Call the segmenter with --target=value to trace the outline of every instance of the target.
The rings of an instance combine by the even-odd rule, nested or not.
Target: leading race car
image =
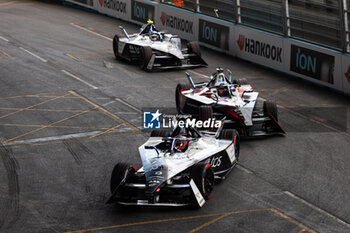
[[[211,197],[215,179],[224,179],[236,164],[239,156],[239,136],[237,130],[228,130],[220,128],[215,132],[199,131],[191,126],[183,128],[179,126],[172,132],[165,130],[158,130],[152,131],[151,136],[148,141],[138,148],[142,161],[143,167],[138,170],[132,165],[128,163],[119,163],[114,167],[111,178],[110,188],[112,194],[107,203],[118,203],[124,205],[142,205],[165,206],[185,206],[190,205],[200,207]]]
[[[140,33],[129,35],[124,28],[121,27],[122,35],[115,35],[113,41],[113,48],[116,59],[121,58],[131,61],[138,61],[141,69],[149,70],[175,68],[189,68],[207,66],[207,64],[201,57],[201,52],[198,43],[194,42],[189,42],[186,49],[182,49],[181,44],[181,40],[178,36],[164,33],[157,30],[152,21],[148,20],[148,24],[141,27]]]
[[[257,106],[258,92],[253,89],[246,79],[232,80],[232,76],[230,71],[228,77],[222,68],[217,68],[216,72],[211,76],[211,80],[207,83],[194,83],[190,75],[186,73],[189,83],[185,84],[178,84],[175,91],[176,99],[176,104],[178,112],[184,114],[192,114],[200,119],[205,118],[212,118],[214,115],[216,119],[220,120],[225,119],[225,127],[237,129],[241,136],[247,137],[262,136],[280,134],[287,134],[278,122],[278,111],[276,103],[271,100],[264,101],[262,109]]]

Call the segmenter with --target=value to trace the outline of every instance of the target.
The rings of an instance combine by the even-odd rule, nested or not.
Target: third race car
[[[113,41],[113,49],[116,58],[122,58],[131,61],[137,61],[141,69],[150,70],[158,69],[181,68],[189,68],[207,66],[207,63],[202,58],[200,48],[197,42],[191,42],[187,43],[187,48],[182,49],[181,40],[177,35],[167,34],[156,29],[152,21],[148,20],[148,24],[142,26],[140,33],[129,35],[124,28],[120,27],[122,32],[120,35],[115,35]]]

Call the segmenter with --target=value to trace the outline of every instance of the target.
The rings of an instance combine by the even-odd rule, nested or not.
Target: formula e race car
[[[120,27],[122,32],[121,36],[115,34],[113,41],[113,48],[116,59],[121,58],[131,61],[135,61],[138,62],[141,69],[150,70],[158,69],[181,68],[192,68],[196,67],[207,66],[207,63],[202,59],[199,45],[195,42],[191,42],[187,43],[187,48],[182,49],[181,44],[181,40],[178,36],[164,33],[157,30],[151,20],[145,25],[143,26],[138,34],[129,35],[124,28]]]
[[[128,163],[119,163],[114,167],[111,178],[110,187],[112,194],[107,203],[116,203],[124,205],[176,206],[187,206],[202,207],[206,200],[210,198],[212,194],[215,179],[224,179],[227,175],[237,163],[239,155],[239,136],[237,130],[228,130],[220,128],[215,132],[200,131],[193,127],[182,127],[178,126],[174,131],[160,130],[153,130],[148,141],[139,147],[139,151],[143,167],[137,170],[134,166]]]
[[[225,121],[225,128],[232,128],[237,130],[242,137],[247,137],[262,136],[278,134],[287,134],[278,122],[278,111],[276,103],[271,100],[264,101],[262,107],[257,107],[258,92],[253,89],[246,79],[232,80],[232,75],[230,71],[227,78],[222,68],[217,68],[216,72],[211,76],[211,80],[207,83],[194,83],[190,75],[186,73],[189,83],[185,84],[178,84],[175,91],[177,111],[183,114],[191,114],[198,117],[199,119],[216,117],[216,119]]]

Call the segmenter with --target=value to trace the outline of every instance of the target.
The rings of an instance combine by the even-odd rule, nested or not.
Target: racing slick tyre
[[[181,92],[185,90],[189,90],[190,89],[189,84],[187,84],[179,83],[176,88],[175,93],[176,102],[176,106],[178,113],[182,114],[184,113],[183,111],[186,105],[186,99],[185,97],[181,95]]]
[[[264,116],[268,116],[268,117],[272,116],[277,122],[278,120],[278,111],[277,106],[275,102],[276,101],[270,100],[266,100],[268,101],[264,101],[263,106]]]
[[[119,36],[117,35],[115,35],[113,39],[113,48],[114,54],[117,60],[119,57],[119,52],[118,48],[119,40]]]
[[[145,47],[140,47],[140,52],[139,63],[139,67],[142,69],[147,70],[147,67],[152,57],[152,48],[149,46],[143,46]]]
[[[210,164],[202,163],[198,163],[193,166],[191,170],[191,176],[197,187],[201,193],[204,199],[207,200],[211,197],[214,185],[214,173],[213,169]],[[194,202],[198,202],[195,200],[194,198]]]
[[[213,117],[213,110],[211,106],[205,105],[203,105],[199,107],[199,113],[198,120],[206,121],[206,120],[214,118]]]
[[[195,54],[201,57],[201,53],[199,44],[196,42],[188,42],[187,45],[188,53],[191,54]]]
[[[159,130],[153,130],[151,133],[150,137],[169,137],[171,136],[171,132],[168,130],[161,129]]]
[[[234,142],[235,150],[235,156],[238,162],[240,151],[240,140],[239,133],[234,129],[224,129],[220,132],[219,139],[232,140],[233,144]]]
[[[128,177],[128,175],[133,173],[136,172],[136,168],[132,165],[127,163],[120,163],[116,164],[112,172],[110,183],[110,190],[112,194],[114,191],[124,179]]]

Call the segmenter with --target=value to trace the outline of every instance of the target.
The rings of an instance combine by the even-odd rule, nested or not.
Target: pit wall
[[[198,41],[203,46],[258,64],[316,83],[320,85],[328,87],[350,95],[350,55],[323,47],[293,39],[284,37],[252,28],[196,13],[184,9],[163,4],[148,0],[66,0],[66,1],[92,9],[104,14],[138,24],[142,24],[146,23],[148,19],[152,19],[157,27],[172,34],[176,34],[185,39],[191,41]]]

